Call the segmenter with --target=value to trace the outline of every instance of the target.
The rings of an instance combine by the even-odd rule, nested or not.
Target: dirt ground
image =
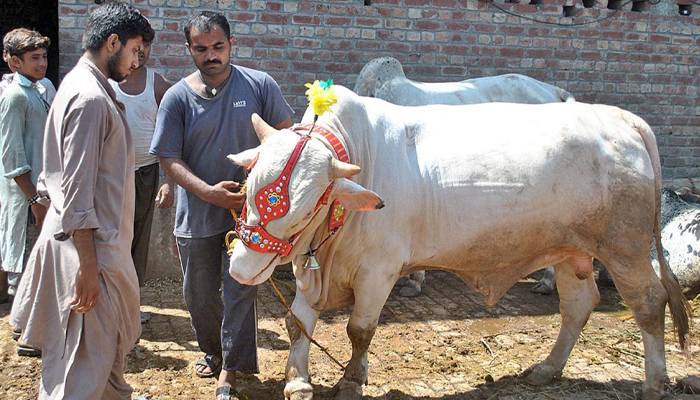
[[[385,306],[369,354],[369,381],[364,391],[367,399],[606,399],[635,399],[639,394],[643,377],[643,351],[640,334],[629,312],[613,288],[601,288],[602,301],[593,314],[571,356],[562,378],[544,387],[531,387],[516,377],[533,363],[543,360],[554,343],[559,326],[558,297],[529,293],[534,281],[524,281],[516,285],[497,306],[486,310],[479,295],[470,290],[458,279],[447,273],[433,272],[428,274],[424,295],[414,299],[401,298],[395,292]],[[134,387],[134,398],[155,399],[213,399],[215,380],[196,378],[192,366],[200,355],[182,298],[180,282],[168,280],[150,281],[142,291],[143,310],[153,312],[152,320],[145,325],[140,342],[129,356],[127,379]],[[284,385],[284,371],[289,345],[284,320],[285,308],[277,301],[269,284],[264,284],[259,291],[259,339],[260,375],[241,378],[242,390],[251,399],[281,399]],[[36,399],[41,360],[17,357],[8,322],[9,306],[1,305],[0,314],[0,399]],[[341,362],[350,359],[351,347],[344,330],[349,316],[346,310],[323,314],[314,335]],[[689,359],[679,351],[667,316],[666,351],[671,390],[677,395],[681,392],[672,388],[677,379],[700,373],[700,347],[692,345]],[[331,389],[343,373],[323,352],[311,347],[310,368],[318,399],[331,398]],[[697,311],[694,326],[699,324],[700,297],[691,302]],[[292,296],[292,287],[289,283],[282,288],[289,300]]]

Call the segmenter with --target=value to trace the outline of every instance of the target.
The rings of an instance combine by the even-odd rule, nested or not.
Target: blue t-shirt
[[[274,126],[291,117],[294,112],[285,100],[276,82],[266,73],[243,67],[232,65],[232,75],[216,97],[206,99],[195,93],[183,79],[171,87],[165,94],[159,107],[154,134],[149,152],[161,157],[178,158],[184,161],[196,176],[211,185],[224,180],[233,180],[242,183],[246,172],[226,159],[227,154],[234,154],[255,147],[260,144],[251,122],[251,115],[256,112],[269,124]],[[228,210],[213,205],[178,187],[176,194],[176,212],[175,235],[179,237],[194,238],[208,237],[225,232],[233,227],[234,223]]]

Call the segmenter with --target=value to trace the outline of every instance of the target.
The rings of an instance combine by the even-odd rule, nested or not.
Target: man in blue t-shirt
[[[197,70],[171,87],[161,100],[150,153],[157,155],[164,171],[178,183],[175,233],[184,278],[183,291],[198,343],[205,356],[194,365],[197,375],[203,377],[215,376],[221,370],[217,390],[217,399],[236,399],[234,370],[244,373],[257,373],[256,322],[256,287],[238,284],[226,271],[222,264],[228,265],[224,244],[225,234],[235,225],[228,209],[241,209],[246,197],[237,191],[244,178],[244,170],[227,161],[225,156],[260,145],[250,120],[252,113],[257,113],[269,124],[279,129],[291,127],[293,111],[284,99],[276,82],[267,73],[229,64],[233,41],[228,22],[222,14],[204,12],[190,19],[185,28],[187,45]],[[223,278],[223,303],[220,295]]]

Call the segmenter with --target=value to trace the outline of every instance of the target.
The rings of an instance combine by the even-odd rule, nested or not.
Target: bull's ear
[[[375,193],[348,179],[336,179],[334,186],[333,195],[346,209],[354,211],[370,211],[380,209],[384,207],[384,203],[380,197]]]
[[[247,169],[251,169],[257,160],[259,155],[259,148],[255,147],[236,154],[229,154],[226,158],[230,161],[237,165],[241,166]]]

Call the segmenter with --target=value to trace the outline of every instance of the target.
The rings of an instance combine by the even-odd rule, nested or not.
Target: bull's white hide
[[[358,76],[354,91],[361,96],[376,97],[397,105],[414,106],[437,104],[455,105],[494,102],[503,102],[536,104],[556,102],[574,101],[574,97],[567,91],[558,87],[521,74],[507,74],[495,76],[474,78],[456,82],[427,83],[414,81],[407,78],[399,61],[390,57],[381,57],[369,61],[363,68]]]
[[[660,163],[653,135],[647,124],[632,114],[615,107],[574,103],[534,105],[492,103],[467,106],[400,107],[377,99],[359,97],[345,88],[335,87],[340,101],[317,122],[337,133],[345,143],[352,162],[363,168],[352,180],[337,179],[330,199],[356,195],[368,199],[353,206],[358,209],[381,204],[374,193],[381,195],[386,207],[378,211],[351,213],[343,229],[317,252],[321,270],[303,270],[306,252],[327,237],[327,207],[314,214],[316,202],[335,175],[332,151],[320,140],[310,140],[290,178],[290,213],[266,226],[271,235],[285,239],[301,232],[290,257],[280,259],[239,246],[234,247],[229,271],[234,278],[245,284],[259,284],[269,277],[275,265],[293,260],[298,289],[292,308],[306,330],[312,332],[320,311],[355,304],[347,328],[353,344],[353,356],[339,385],[338,398],[359,399],[367,371],[367,350],[385,300],[399,275],[427,267],[454,272],[483,293],[487,304],[494,304],[516,281],[546,264],[560,264],[557,277],[563,323],[558,340],[548,358],[527,377],[531,383],[545,383],[561,373],[572,348],[599,297],[591,272],[592,256],[606,263],[625,301],[633,308],[645,343],[646,373],[643,399],[659,399],[663,393],[664,371],[663,315],[667,296],[672,298],[674,322],[688,322],[679,301],[680,292],[664,272],[663,287],[649,263],[649,244],[656,227],[660,182]],[[247,184],[251,194],[278,178],[299,137],[289,130],[266,135]],[[308,342],[290,322],[291,347],[284,395],[302,399],[311,398],[308,369]],[[260,220],[249,197],[248,225]]]

